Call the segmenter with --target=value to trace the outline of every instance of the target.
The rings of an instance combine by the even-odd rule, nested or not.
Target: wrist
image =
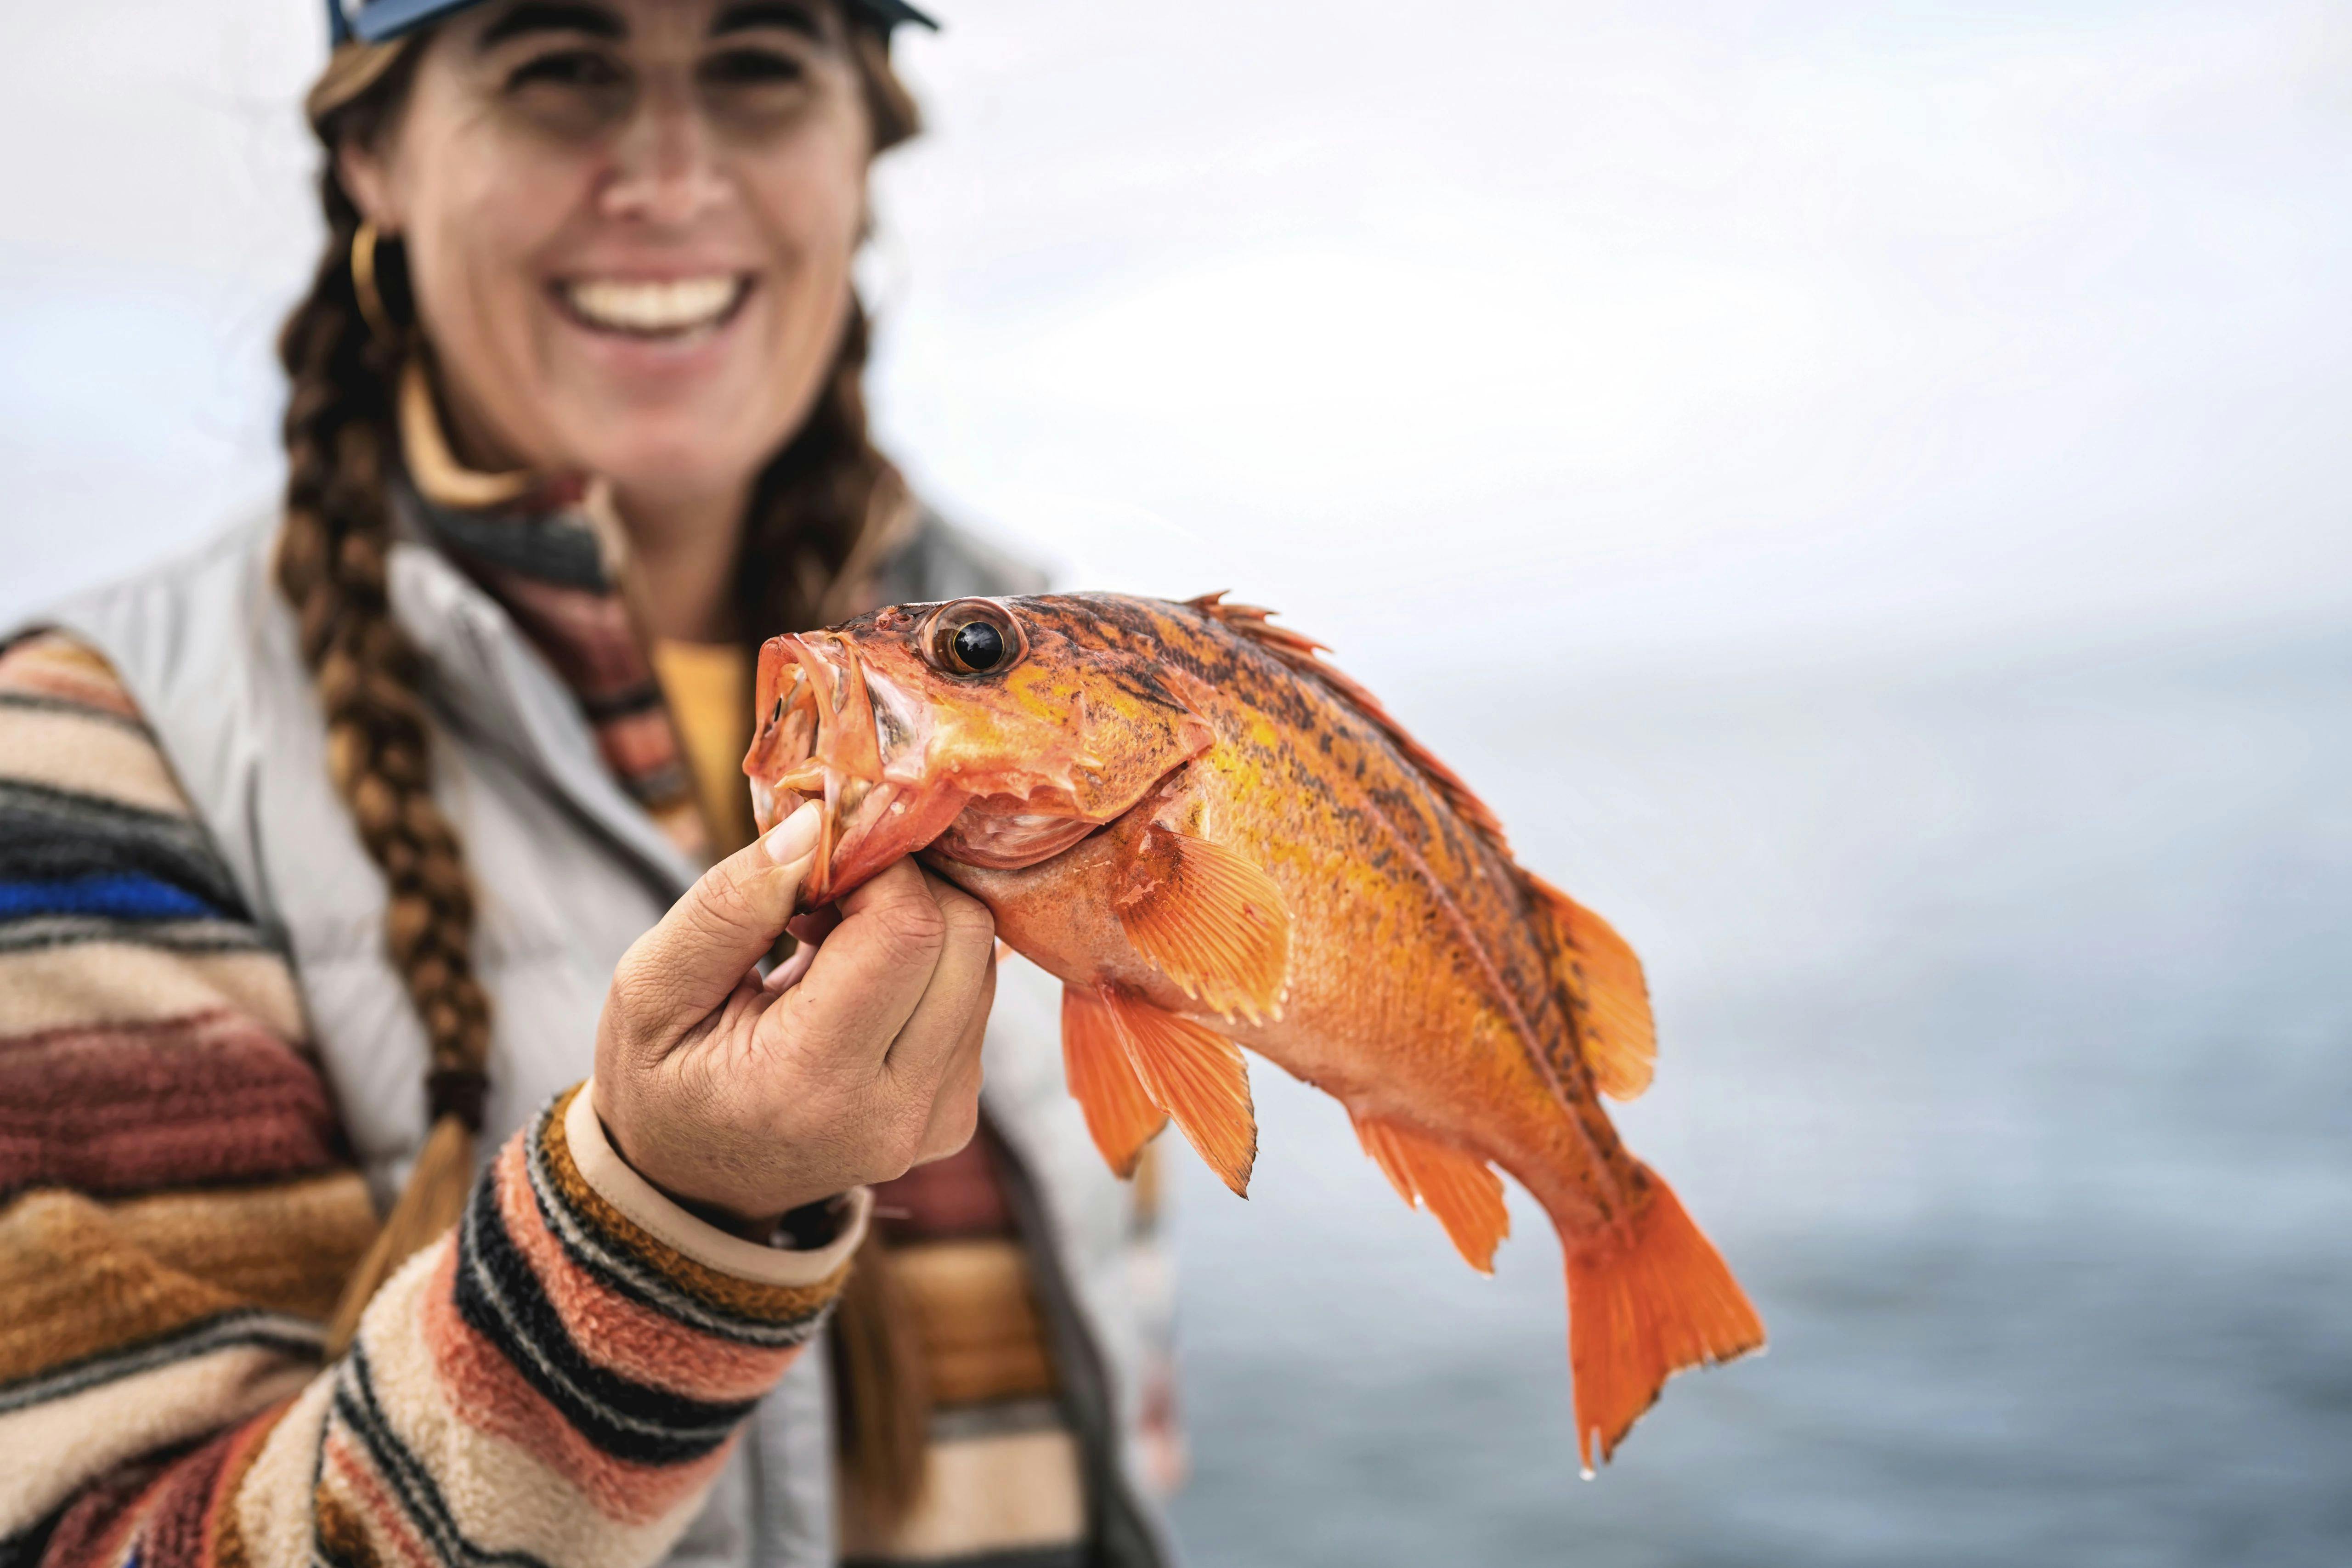
[[[592,1109],[612,1152],[658,1195],[702,1223],[756,1245],[803,1247],[824,1245],[838,1225],[832,1219],[812,1220],[811,1210],[824,1210],[841,1194],[829,1193],[777,1204],[749,1204],[709,1194],[677,1178],[655,1153],[654,1141],[645,1138],[627,1116],[612,1114],[600,1089],[593,1093]],[[825,1232],[813,1241],[801,1239],[820,1231]]]
[[[663,1198],[698,1220],[742,1239],[767,1245],[785,1210],[756,1211],[719,1199],[698,1195],[662,1171],[659,1162],[647,1157],[642,1142],[633,1142],[625,1127],[599,1111],[599,1122],[614,1154]]]
[[[854,1186],[819,1207],[814,1232],[795,1226],[792,1215],[775,1236],[753,1241],[687,1211],[622,1158],[597,1108],[597,1086],[592,1081],[568,1095],[560,1109],[562,1145],[584,1186],[590,1212],[635,1246],[675,1254],[721,1275],[762,1285],[798,1288],[838,1283],[838,1275],[866,1233],[872,1200],[867,1189]]]

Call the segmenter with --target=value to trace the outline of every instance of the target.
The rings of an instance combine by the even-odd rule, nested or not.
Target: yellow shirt
[[[755,835],[748,784],[740,764],[751,740],[754,658],[750,648],[735,644],[706,644],[658,638],[652,643],[651,660],[667,702],[705,821],[710,831],[713,858],[722,858],[749,843]]]

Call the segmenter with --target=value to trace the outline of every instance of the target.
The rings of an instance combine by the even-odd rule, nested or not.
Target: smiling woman
[[[998,982],[986,910],[905,862],[844,896],[789,966],[761,968],[813,889],[814,812],[752,839],[744,776],[753,644],[886,602],[1003,594],[1038,585],[917,507],[865,427],[866,323],[851,284],[872,160],[918,125],[887,58],[894,0],[372,0],[335,16],[341,41],[308,103],[322,148],[327,250],[283,333],[288,472],[283,511],[184,561],[54,610],[0,646],[0,1058],[24,1115],[0,1154],[0,1321],[26,1326],[0,1344],[0,1562],[656,1563],[1157,1563],[1165,1554],[1142,1475],[1171,1443],[1152,1305],[1149,1203],[1098,1175],[1061,1089],[1051,1003],[990,1023]],[[839,1299],[829,1357],[800,1356]]]
[[[386,136],[341,139],[340,178],[376,232],[401,237],[458,458],[476,468],[551,471],[595,467],[649,551],[702,542],[706,578],[732,531],[709,520],[740,517],[759,468],[807,417],[843,337],[849,264],[865,221],[865,169],[874,149],[913,129],[903,100],[834,10],[780,0],[729,6],[530,4],[461,12],[423,44],[399,121]],[[709,637],[729,606],[707,591],[663,632]],[[868,110],[873,97],[897,100],[882,117]]]
[[[352,60],[352,75],[381,69],[378,79],[322,80],[310,107],[337,163],[329,216],[347,191],[354,235],[396,237],[455,456],[478,472],[593,472],[607,480],[645,570],[653,632],[714,641],[748,608],[727,594],[739,524],[778,450],[817,413],[864,445],[856,383],[865,333],[849,285],[849,265],[866,221],[865,170],[873,154],[914,133],[916,114],[871,32],[828,7],[799,4],[598,5],[528,1],[465,10],[389,61]],[[848,517],[789,505],[794,536],[824,555],[796,575],[832,579],[866,516]],[[897,483],[887,464],[868,456],[838,499]],[[795,621],[818,608],[806,603],[757,607]],[[815,410],[828,390],[843,407]]]

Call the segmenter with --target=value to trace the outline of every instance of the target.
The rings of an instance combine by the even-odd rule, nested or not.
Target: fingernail
[[[818,802],[812,800],[804,803],[784,821],[770,831],[764,841],[764,848],[772,862],[780,866],[803,858],[814,848],[819,836],[821,809]]]

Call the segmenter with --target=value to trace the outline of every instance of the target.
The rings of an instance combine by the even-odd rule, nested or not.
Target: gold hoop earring
[[[355,295],[361,312],[372,333],[385,346],[396,346],[401,338],[383,302],[377,281],[376,255],[380,234],[371,220],[362,220],[352,237],[350,266]]]

